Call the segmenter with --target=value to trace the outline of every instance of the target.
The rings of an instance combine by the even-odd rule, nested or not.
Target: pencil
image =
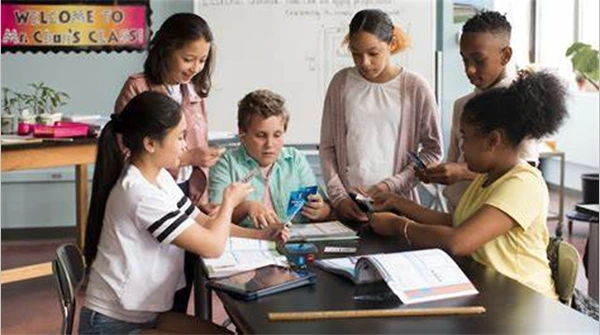
[[[324,319],[351,318],[386,317],[419,316],[432,316],[455,315],[465,315],[482,314],[486,312],[484,306],[472,306],[468,307],[443,307],[427,308],[405,309],[384,309],[362,310],[319,311],[297,312],[269,313],[267,318],[271,321],[306,321]]]

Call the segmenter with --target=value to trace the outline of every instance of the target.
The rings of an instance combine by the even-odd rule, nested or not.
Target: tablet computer
[[[317,282],[315,274],[309,271],[305,271],[297,272],[293,270],[276,266],[267,266],[258,269],[237,274],[229,277],[212,280],[207,283],[210,288],[227,292],[233,296],[246,300],[254,300],[260,297],[307,285]]]

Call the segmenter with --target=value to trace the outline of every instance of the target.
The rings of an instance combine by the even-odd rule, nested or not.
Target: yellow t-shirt
[[[516,221],[517,225],[504,234],[488,242],[479,248],[471,255],[476,261],[492,268],[547,296],[557,299],[546,250],[549,239],[549,235],[546,222],[549,200],[548,190],[540,171],[529,165],[524,163],[516,166],[490,185],[483,187],[487,175],[480,175],[473,181],[462,197],[454,213],[453,220],[455,228],[464,222],[475,213],[484,205],[495,207],[508,215]]]

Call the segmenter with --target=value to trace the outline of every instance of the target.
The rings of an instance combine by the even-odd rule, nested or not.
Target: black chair
[[[53,270],[57,285],[57,289],[62,310],[63,318],[61,334],[72,334],[74,320],[74,316],[76,308],[76,295],[83,281],[85,273],[85,268],[82,254],[78,247],[73,244],[63,244],[56,249],[56,258],[53,262]]]

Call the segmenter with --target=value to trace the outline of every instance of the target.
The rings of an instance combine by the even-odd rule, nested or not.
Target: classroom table
[[[599,204],[576,204],[575,209],[575,216],[586,220],[589,224],[588,239],[585,252],[587,253],[587,271],[586,271],[588,278],[588,295],[597,301],[599,298],[599,232],[598,226],[599,210]],[[584,214],[582,216],[576,215],[578,213]]]
[[[598,322],[560,303],[538,293],[492,269],[465,258],[455,258],[457,262],[479,291],[478,295],[404,306],[396,299],[384,302],[355,301],[353,297],[355,286],[351,281],[311,265],[309,269],[315,272],[318,278],[316,284],[295,289],[247,302],[236,299],[225,293],[217,293],[237,330],[243,333],[296,333],[317,334],[324,333],[362,333],[369,334],[386,333],[405,334],[422,333],[465,334],[492,334],[507,333],[520,334],[583,333],[598,334]],[[485,314],[469,316],[447,316],[337,319],[313,321],[302,321],[270,322],[267,318],[268,312],[380,309],[401,309],[408,308],[473,306],[482,305],[487,310]],[[398,238],[383,238],[365,230],[361,235],[358,253],[363,254],[409,250]],[[210,292],[200,288],[196,292],[197,308],[209,307],[197,311],[199,317],[210,317]],[[207,280],[200,260],[197,283]],[[319,243],[321,252],[325,243]],[[341,245],[331,241],[329,245]]]
[[[64,166],[75,166],[76,208],[76,240],[79,247],[83,247],[88,208],[88,164],[95,163],[97,138],[87,138],[70,140],[12,144],[1,146],[1,172],[50,168]],[[2,283],[18,281],[52,274],[51,263],[43,263],[24,267],[2,271]]]

